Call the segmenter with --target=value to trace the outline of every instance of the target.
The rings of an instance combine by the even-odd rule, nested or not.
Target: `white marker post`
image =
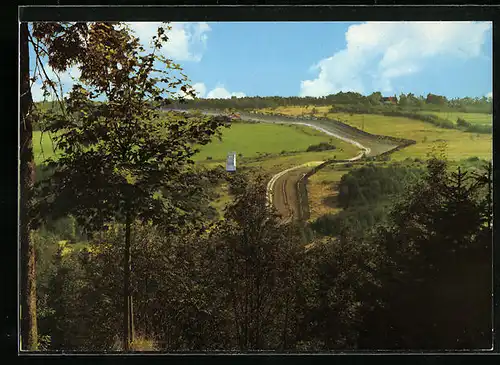
[[[227,158],[226,167],[226,171],[231,172],[235,172],[236,170],[236,152],[229,152]]]

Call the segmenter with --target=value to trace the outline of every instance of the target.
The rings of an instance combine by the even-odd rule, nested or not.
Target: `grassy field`
[[[328,107],[316,107],[317,115],[322,116],[325,112],[328,118],[336,119],[370,133],[417,140],[417,144],[403,149],[391,155],[393,160],[400,160],[410,157],[425,158],[430,151],[444,142],[446,143],[446,152],[449,159],[458,160],[476,156],[480,158],[492,159],[492,134],[479,134],[440,128],[424,122],[401,117],[389,117],[380,115],[366,114],[328,113]],[[310,112],[312,108],[296,107],[282,107],[274,110],[263,110],[269,112],[276,112],[291,115],[299,115],[305,112]]]
[[[223,211],[227,204],[232,201],[232,197],[229,193],[228,184],[224,183],[222,184],[216,188],[216,194],[218,194],[218,196],[215,200],[211,202],[211,206],[216,209],[220,217],[224,216],[223,215]]]
[[[351,158],[359,152],[356,147],[348,143],[330,137],[314,129],[305,126],[264,124],[265,123],[235,123],[228,129],[223,129],[222,141],[215,140],[210,144],[202,147],[200,152],[193,158],[201,166],[212,168],[218,165],[225,166],[225,161],[228,151],[235,151],[243,156],[237,158],[238,169],[269,176],[285,169],[312,161],[322,161],[334,158],[339,159]],[[33,136],[35,163],[40,164],[48,157],[53,156],[53,149],[49,135],[36,131]],[[218,198],[212,202],[212,206],[220,213],[231,199],[226,184],[217,188]],[[333,150],[318,152],[305,152],[308,146],[320,143],[321,142],[332,142],[337,148]],[[213,159],[207,160],[208,155]]]
[[[346,143],[342,151],[338,150],[319,152],[305,152],[293,154],[281,155],[272,155],[260,158],[240,158],[237,163],[238,169],[265,175],[272,175],[278,172],[295,166],[314,161],[325,161],[331,159],[345,159],[353,157],[359,152],[358,148]],[[213,168],[217,166],[221,166],[225,167],[225,161],[216,162],[206,161],[200,161],[199,164],[207,168]],[[341,145],[345,143],[343,142],[335,144]]]
[[[211,161],[215,166],[217,161],[224,162],[228,152],[235,151],[244,158],[238,157],[238,162],[253,159],[266,154],[277,156],[277,160],[288,160],[283,156],[279,154],[294,152],[303,154],[309,146],[324,142],[332,142],[338,149],[320,153],[321,156],[331,156],[335,155],[353,157],[358,149],[349,144],[331,137],[319,131],[308,127],[295,125],[285,125],[258,123],[235,123],[228,129],[223,129],[222,140],[215,139],[209,144],[200,148],[200,152],[194,156],[194,161]],[[40,131],[34,131],[33,138],[34,153],[36,163],[42,162],[45,158],[50,157],[53,153],[51,140],[48,134],[43,134],[43,139]],[[303,155],[305,162],[309,161],[308,156],[315,160],[315,153],[311,152]],[[211,160],[206,159],[211,156]]]
[[[328,136],[311,128],[300,126],[267,124],[263,123],[235,123],[228,129],[223,129],[222,141],[216,140],[209,144],[200,148],[200,152],[193,158],[197,161],[206,160],[209,156],[214,161],[225,161],[228,152],[235,151],[245,157],[251,158],[259,156],[259,153],[279,154],[283,151],[288,152],[295,151],[299,152],[304,151],[311,145],[331,141],[340,148],[345,144],[338,141],[334,141]]]
[[[485,125],[491,125],[493,121],[492,118],[492,114],[478,113],[451,112],[434,112],[431,111],[427,112],[421,112],[428,114],[433,114],[441,118],[451,120],[454,124],[459,117],[463,119],[472,124]]]
[[[338,195],[338,185],[343,175],[348,173],[353,169],[362,167],[365,163],[359,162],[354,164],[350,167],[346,167],[342,164],[326,166],[308,179],[307,187],[310,210],[310,217],[309,221],[311,222],[323,215],[328,214],[336,214],[342,210],[338,205],[337,199]],[[455,172],[459,166],[469,171],[478,170],[484,171],[481,167],[485,165],[485,161],[474,158],[450,161],[448,166],[449,172]],[[399,163],[417,168],[425,169],[426,163],[424,160],[418,162],[412,161],[402,161]],[[375,162],[374,165],[384,166],[388,164],[387,162]]]
[[[50,137],[48,133],[43,134],[39,131],[33,131],[33,150],[35,162],[36,164],[40,164],[42,162],[47,158],[52,156],[54,154],[52,142]]]
[[[480,113],[452,112],[423,111],[422,111],[423,114],[432,114],[444,119],[446,119],[456,123],[458,117],[462,118],[471,123],[471,124],[490,125],[493,123],[492,114]],[[278,112],[289,115],[293,115],[296,116],[304,114],[310,114],[314,107],[316,111],[315,115],[319,116],[325,113],[329,114],[330,106],[311,106],[307,107],[293,106],[287,107],[279,107],[275,109],[266,108],[258,110],[261,112],[268,113]]]
[[[337,206],[337,198],[338,192],[336,188],[342,176],[350,171],[351,168],[344,167],[344,165],[331,165],[320,170],[308,179],[307,187],[310,213],[309,221],[313,221],[319,217],[326,214],[335,214],[342,210]]]

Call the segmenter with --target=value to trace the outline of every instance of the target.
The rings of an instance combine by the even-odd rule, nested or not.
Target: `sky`
[[[222,98],[250,96],[323,96],[335,93],[351,91],[366,95],[379,90],[384,96],[410,92],[417,95],[438,94],[451,98],[492,96],[492,22],[487,22],[187,22],[183,23],[171,23],[172,29],[168,32],[169,40],[162,50],[163,54],[182,66],[199,98]],[[143,44],[147,45],[160,23],[145,22],[141,23],[128,23]],[[79,73],[76,65],[67,73],[60,75],[64,90],[68,90],[73,81],[71,77],[78,77]],[[43,97],[38,83],[33,86],[33,98],[38,101]]]

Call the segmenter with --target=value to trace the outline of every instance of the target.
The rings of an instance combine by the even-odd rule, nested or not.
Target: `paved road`
[[[359,154],[349,160],[354,161],[360,159],[363,155],[370,156],[375,156],[393,149],[399,145],[395,142],[381,139],[368,135],[337,122],[324,120],[309,120],[305,121],[299,118],[284,117],[273,115],[258,115],[250,113],[238,113],[243,121],[283,124],[295,124],[307,126],[316,129],[326,134],[354,145],[361,150]],[[268,183],[267,188],[267,198],[268,204],[274,204],[280,214],[288,221],[292,216],[298,217],[297,194],[297,184],[304,174],[312,168],[324,162],[325,161],[313,161],[308,163],[280,171],[273,176]],[[201,114],[216,116],[224,113],[215,111],[203,110]],[[170,109],[176,111],[185,112],[184,110],[174,109]]]
[[[292,217],[297,218],[299,215],[300,206],[299,208],[297,199],[298,195],[298,183],[311,168],[325,162],[323,161],[314,161],[314,162],[296,166],[279,172],[271,178],[267,186],[267,194],[268,204],[273,204],[285,221],[289,221]],[[361,159],[365,153],[363,151],[349,160],[354,161]]]

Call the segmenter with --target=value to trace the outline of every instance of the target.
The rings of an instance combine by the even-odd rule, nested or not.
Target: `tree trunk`
[[[21,350],[37,350],[38,341],[36,307],[36,281],[35,252],[31,237],[31,212],[33,204],[33,191],[35,176],[35,172],[32,139],[32,125],[33,117],[30,112],[32,108],[32,97],[30,87],[28,31],[28,23],[20,23],[20,111],[20,217],[20,264],[21,279],[20,283],[21,337]]]
[[[123,311],[124,319],[124,331],[123,333],[124,351],[130,351],[130,343],[134,341],[133,308],[132,297],[130,287],[131,259],[130,247],[131,245],[131,220],[130,207],[127,205],[126,220],[125,245],[124,259],[124,313]]]
[[[487,175],[488,183],[487,207],[488,221],[488,229],[491,229],[492,225],[492,165],[491,161],[488,165]]]

